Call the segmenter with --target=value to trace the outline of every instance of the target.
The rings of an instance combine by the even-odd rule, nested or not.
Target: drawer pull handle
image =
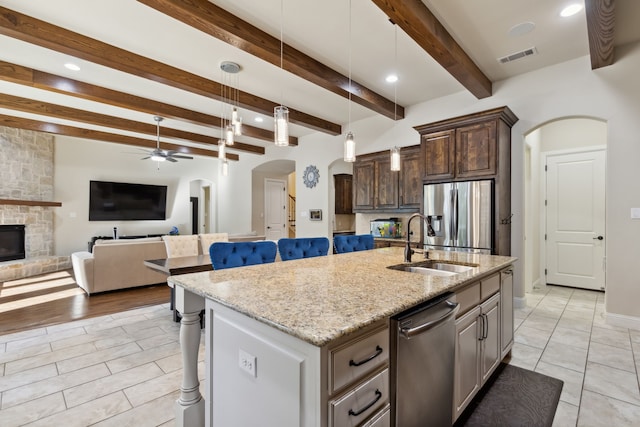
[[[383,352],[383,349],[378,345],[377,344],[375,353],[371,355],[365,359],[358,362],[355,362],[352,358],[349,362],[349,366],[360,366],[372,360],[378,356]]]
[[[357,411],[352,410],[354,409],[350,409],[348,413],[351,416],[358,416],[370,408],[379,401],[382,396],[382,393],[377,389],[376,388],[375,394],[376,396],[373,401],[372,401],[364,407]]]

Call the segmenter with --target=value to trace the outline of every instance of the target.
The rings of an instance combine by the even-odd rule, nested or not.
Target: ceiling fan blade
[[[150,156],[146,156],[148,157],[144,157],[139,160],[144,160],[149,159],[152,157]]]
[[[193,157],[189,156],[174,154],[176,155],[170,155],[170,157],[180,159],[193,159]]]
[[[166,157],[166,160],[172,162],[176,162],[179,160],[177,160],[172,157]]]

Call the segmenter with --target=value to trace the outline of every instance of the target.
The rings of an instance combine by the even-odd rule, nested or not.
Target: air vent
[[[532,47],[518,52],[496,59],[502,64],[503,64],[517,60],[518,60],[525,57],[537,54],[537,49],[534,47]]]

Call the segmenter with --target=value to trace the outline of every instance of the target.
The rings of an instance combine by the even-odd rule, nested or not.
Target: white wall
[[[190,203],[191,181],[200,179],[216,182],[218,178],[217,173],[217,159],[198,156],[191,160],[182,160],[176,163],[161,163],[158,171],[156,162],[139,160],[143,155],[135,154],[135,149],[120,144],[102,143],[61,136],[55,136],[55,157],[54,192],[56,201],[62,202],[62,207],[56,208],[54,220],[55,255],[69,255],[73,252],[87,250],[87,243],[93,235],[112,235],[113,226],[117,226],[120,235],[131,235],[168,233],[172,226],[177,226],[181,234],[191,234]],[[167,204],[167,221],[88,221],[89,180],[98,180],[163,185],[168,185]]]
[[[512,129],[512,254],[517,257],[523,257],[524,237],[523,211],[524,207],[524,177],[523,166],[525,135],[542,124],[564,117],[592,117],[606,121],[608,130],[607,205],[607,250],[608,258],[606,311],[640,318],[640,305],[633,301],[640,301],[640,266],[635,260],[640,252],[640,221],[629,219],[630,207],[640,207],[640,169],[636,166],[640,155],[640,145],[637,141],[640,130],[640,80],[635,76],[640,66],[640,43],[617,48],[615,65],[591,71],[589,57],[581,58],[495,83],[492,97],[478,100],[468,93],[464,92],[406,108],[406,118],[394,126],[391,120],[379,116],[353,123],[353,130],[358,140],[357,155],[387,149],[394,145],[404,146],[419,144],[419,138],[413,126],[507,105],[520,119]],[[310,163],[320,170],[320,181],[313,190],[298,184],[297,192],[299,212],[313,208],[328,209],[328,166],[342,155],[342,138],[316,134],[299,138],[300,146],[283,149],[272,148],[259,162],[280,158],[288,158],[296,161],[297,180],[301,180],[304,169]],[[249,215],[237,211],[247,208],[245,200],[228,198],[232,193],[220,193],[221,200],[229,200],[230,204],[222,208],[228,219],[232,217],[249,225]],[[297,218],[298,236],[321,235],[329,230],[329,224],[312,223],[304,218]],[[518,261],[515,268],[515,296],[524,297],[523,264]],[[237,192],[250,183],[250,179],[239,175],[232,188]],[[231,178],[238,167],[249,171],[243,160],[237,168],[232,165]]]

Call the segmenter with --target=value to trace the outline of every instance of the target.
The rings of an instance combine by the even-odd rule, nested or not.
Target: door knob
[[[594,237],[593,240],[603,240],[603,236],[596,236],[598,237]]]

